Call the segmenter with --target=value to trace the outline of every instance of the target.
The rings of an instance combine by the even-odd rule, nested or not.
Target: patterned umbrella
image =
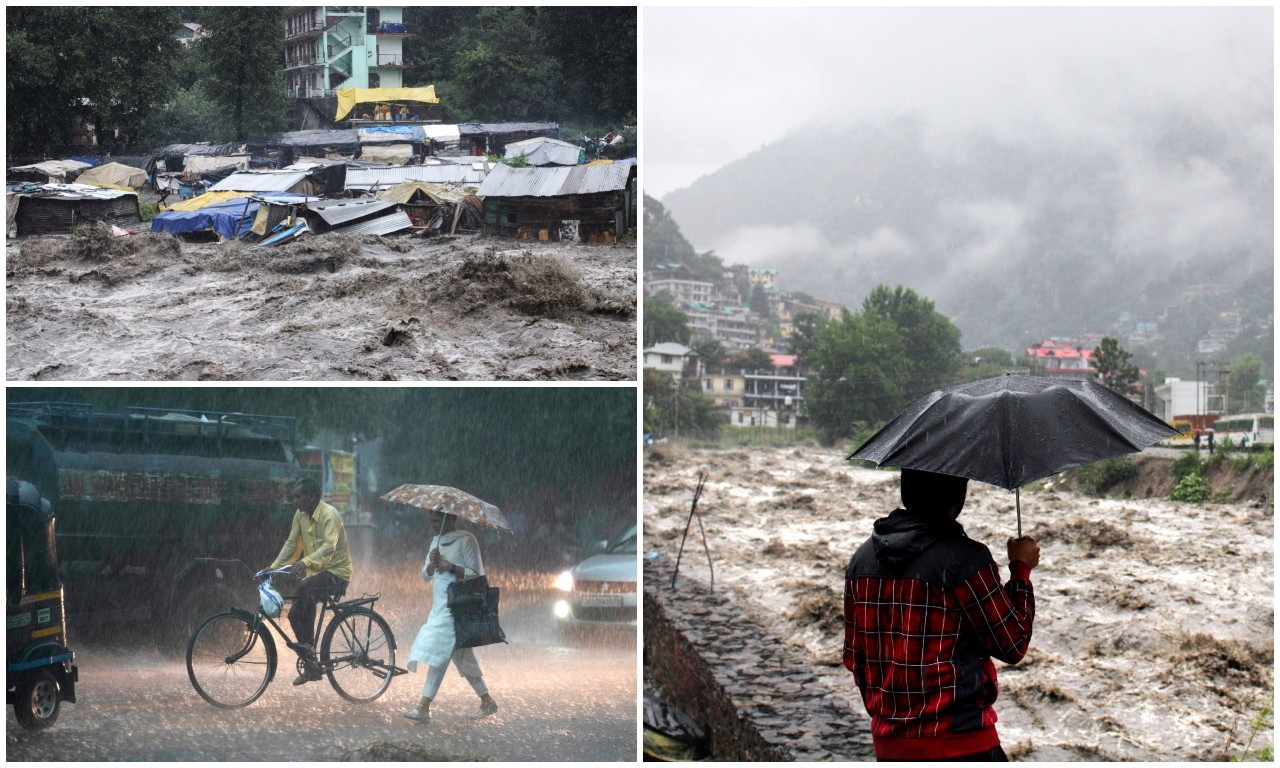
[[[380,497],[387,501],[414,506],[431,511],[437,511],[454,516],[466,521],[508,532],[512,532],[510,525],[497,507],[458,489],[446,486],[418,484],[404,484]]]

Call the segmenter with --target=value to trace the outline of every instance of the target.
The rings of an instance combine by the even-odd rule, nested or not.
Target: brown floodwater
[[[114,238],[102,227],[86,226],[73,237],[25,237],[6,246],[8,380],[633,380],[636,375],[636,246],[532,243],[476,236],[430,238],[322,235],[279,246],[255,249],[242,243],[192,243],[150,232]]]

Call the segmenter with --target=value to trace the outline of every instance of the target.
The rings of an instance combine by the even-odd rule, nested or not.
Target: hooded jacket
[[[1031,636],[1034,607],[1029,565],[1014,560],[1009,582],[1001,586],[999,570],[987,546],[967,538],[960,523],[943,514],[900,509],[875,522],[873,535],[858,549],[846,569],[844,608],[845,627],[844,664],[853,673],[872,721],[872,732],[877,758],[933,759],[973,754],[998,746],[993,705],[998,693],[993,657],[1014,664],[1025,655]]]

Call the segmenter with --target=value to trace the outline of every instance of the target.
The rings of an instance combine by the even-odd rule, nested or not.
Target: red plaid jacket
[[[872,720],[872,733],[878,758],[925,759],[968,755],[997,746],[995,702],[998,690],[992,657],[1014,664],[1025,655],[1031,637],[1034,603],[1029,566],[1020,562],[1011,563],[1011,581],[1001,586],[999,570],[986,546],[966,538],[959,523],[900,511],[876,523],[876,532],[855,554],[846,572],[844,606],[845,632],[844,665],[852,671]]]

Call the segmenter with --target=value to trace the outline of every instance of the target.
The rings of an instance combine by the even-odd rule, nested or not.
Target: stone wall
[[[864,711],[851,711],[829,687],[818,679],[804,659],[722,590],[712,593],[707,585],[682,575],[671,588],[672,560],[662,555],[644,561],[644,664],[646,681],[659,695],[697,721],[709,734],[713,759],[723,761],[790,760],[827,761],[874,760],[869,721]]]

